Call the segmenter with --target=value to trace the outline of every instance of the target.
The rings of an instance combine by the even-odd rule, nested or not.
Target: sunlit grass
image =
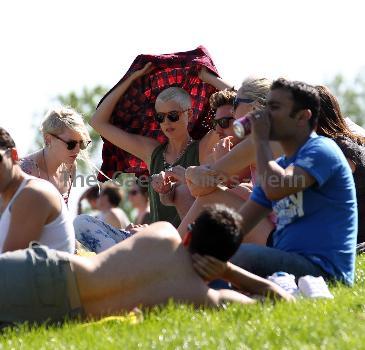
[[[365,349],[365,258],[359,258],[357,265],[357,281],[354,288],[348,288],[340,285],[330,288],[336,299],[332,300],[301,300],[294,304],[279,302],[275,304],[268,302],[261,304],[245,306],[232,305],[220,310],[194,310],[191,306],[170,304],[164,308],[156,308],[144,313],[143,320],[134,325],[128,320],[113,319],[102,322],[87,324],[67,323],[58,327],[37,327],[29,329],[26,325],[16,329],[6,329],[0,337],[0,349],[173,349],[353,349]]]

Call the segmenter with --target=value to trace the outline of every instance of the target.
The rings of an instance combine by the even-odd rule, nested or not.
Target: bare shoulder
[[[199,158],[200,164],[204,164],[207,163],[208,158],[211,153],[214,146],[219,140],[219,138],[217,134],[214,130],[211,130],[200,140],[199,145]]]
[[[22,170],[26,173],[30,175],[38,176],[39,174],[39,169],[37,161],[38,157],[39,151],[38,151],[21,158],[19,161],[20,166]]]
[[[40,179],[31,179],[24,188],[19,195],[17,199],[18,204],[25,205],[23,206],[29,205],[31,206],[27,208],[36,208],[38,209],[42,206],[46,206],[50,208],[55,207],[60,208],[60,197],[58,194],[58,192],[48,181]]]

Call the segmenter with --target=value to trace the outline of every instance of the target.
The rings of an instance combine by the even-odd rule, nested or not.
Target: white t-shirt
[[[4,244],[7,237],[11,219],[11,207],[14,201],[30,180],[35,181],[42,181],[42,187],[52,192],[59,198],[61,205],[61,212],[58,217],[48,224],[44,226],[39,239],[37,241],[41,244],[53,249],[70,253],[74,253],[75,249],[75,235],[73,225],[71,220],[69,217],[69,212],[63,199],[58,190],[48,181],[30,176],[27,176],[20,185],[5,209],[0,219],[0,253],[2,253]],[[27,230],[25,226],[23,230]],[[33,204],[36,208],[36,203]]]

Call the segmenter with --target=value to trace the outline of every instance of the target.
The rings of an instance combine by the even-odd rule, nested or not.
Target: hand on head
[[[192,257],[193,262],[193,266],[195,270],[203,279],[207,281],[211,281],[217,279],[223,278],[225,273],[227,270],[228,263],[219,260],[213,257],[205,255],[204,256],[197,254],[193,254]]]

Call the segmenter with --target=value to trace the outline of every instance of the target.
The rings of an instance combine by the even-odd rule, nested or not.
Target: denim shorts
[[[69,261],[63,255],[59,255],[57,251],[41,246],[36,243],[32,243],[28,249],[0,254],[0,322],[4,322],[19,323],[23,322],[38,323],[48,321],[54,322],[63,320],[67,318],[71,319],[83,316],[83,310],[81,304],[76,280]]]
[[[252,244],[242,244],[230,261],[234,264],[250,272],[265,278],[276,272],[281,271],[293,274],[297,279],[305,275],[322,276],[327,279],[331,278],[320,266],[313,263],[305,257],[297,253],[287,252],[274,248]]]

